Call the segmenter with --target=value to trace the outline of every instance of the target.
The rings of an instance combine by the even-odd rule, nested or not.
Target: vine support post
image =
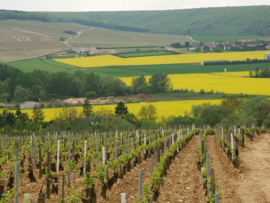
[[[121,203],[126,203],[126,193],[121,193]]]
[[[207,151],[206,153],[206,157],[207,171],[207,181],[208,183],[209,175],[209,155]],[[208,199],[210,195],[210,189],[208,185],[207,187],[207,195]]]
[[[215,196],[215,203],[219,203],[219,198],[220,200],[219,196],[220,195],[216,193]]]
[[[47,176],[48,174],[47,181],[47,198],[50,199],[50,170],[51,164],[50,155],[51,157],[50,152],[48,152],[47,157]]]
[[[152,154],[151,159],[151,168],[150,175],[152,178],[152,176],[154,169],[154,154]]]
[[[64,203],[64,198],[65,194],[64,190],[65,182],[65,175],[62,175],[61,189],[61,203]]]
[[[231,148],[232,152],[231,150],[232,156],[232,160],[234,158],[233,153],[234,146],[233,137],[233,133],[231,133]]]
[[[60,150],[60,140],[58,140],[58,144],[57,157],[57,174],[59,171],[59,164]]]
[[[236,155],[235,160],[235,166],[238,170],[239,168],[239,153],[238,146],[238,142],[236,142],[235,145],[235,157]]]
[[[139,176],[138,182],[139,180],[139,199],[142,199],[142,171],[140,168],[138,174],[139,172],[138,176],[139,174],[138,178]]]
[[[39,144],[39,179],[43,178],[42,177],[42,157],[41,144]]]
[[[87,144],[87,140],[84,140],[84,160],[86,158]],[[85,174],[86,166],[85,160],[83,161],[84,165],[83,171]]]
[[[105,146],[103,146],[102,149],[102,159],[104,165],[106,161],[106,153]]]
[[[15,165],[15,203],[18,203],[18,162],[16,162]]]
[[[70,155],[70,146],[68,146],[68,165],[70,165],[70,160],[71,162]],[[68,187],[70,187],[70,172],[67,173],[68,183]]]

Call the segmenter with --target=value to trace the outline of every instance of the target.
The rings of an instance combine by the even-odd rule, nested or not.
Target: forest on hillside
[[[107,28],[117,30],[141,32],[148,32],[169,34],[190,35],[221,36],[270,36],[270,24],[269,20],[270,16],[269,10],[270,6],[250,6],[248,7],[232,7],[210,8],[206,8],[179,10],[155,11],[134,11],[100,12],[24,12],[0,10],[0,19],[39,20],[47,22],[56,22],[77,23],[89,26]]]

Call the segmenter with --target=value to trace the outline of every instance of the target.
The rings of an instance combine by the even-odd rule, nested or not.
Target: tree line
[[[35,20],[45,22],[50,22],[50,19],[48,14],[40,12],[28,12],[20,11],[4,10],[0,10],[0,20],[12,19],[21,20]]]
[[[270,69],[268,68],[264,69],[266,70],[260,70],[258,67],[253,70],[249,71],[249,75],[250,77],[259,78],[270,78]]]
[[[166,74],[161,73],[153,74],[148,83],[143,75],[138,78],[134,78],[132,82],[132,87],[127,86],[122,80],[109,76],[100,76],[99,74],[87,73],[81,70],[78,70],[72,73],[62,72],[50,72],[38,70],[34,70],[33,72],[25,72],[10,66],[4,64],[0,64],[0,97],[9,103],[13,98],[18,102],[30,100],[34,101],[63,98],[74,97],[83,97],[92,98],[106,96],[123,96],[135,93],[164,92],[172,89],[172,85],[170,80]]]
[[[212,8],[189,9],[183,10],[151,11],[142,11],[94,12],[32,12],[12,11],[0,10],[0,19],[37,20],[47,22],[55,22],[76,23],[89,26],[107,28],[117,30],[141,32],[151,32],[155,33],[185,35],[202,36],[268,36],[270,32],[270,29],[268,25],[269,13],[269,6],[254,6],[250,7],[234,7]]]
[[[69,107],[63,108],[59,113],[55,115],[52,121],[48,122],[44,121],[45,115],[43,110],[37,107],[32,110],[31,117],[26,113],[22,113],[18,108],[15,113],[4,109],[0,115],[0,132],[18,132],[23,133],[47,131],[51,132],[56,131],[69,130],[74,132],[78,132],[82,130],[94,130],[98,129],[102,130],[117,129],[147,128],[151,127],[154,128],[160,126],[166,127],[183,125],[188,126],[194,124],[199,127],[201,127],[205,125],[216,126],[220,124],[227,128],[231,127],[232,124],[238,126],[244,125],[249,126],[253,124],[260,126],[270,127],[270,102],[266,97],[258,96],[248,100],[239,99],[234,97],[229,97],[223,100],[220,105],[213,105],[205,103],[201,105],[193,106],[191,112],[187,113],[183,116],[173,116],[165,117],[158,114],[158,109],[152,104],[147,104],[143,105],[137,114],[129,112],[127,105],[122,101],[117,104],[114,111],[109,110],[102,108],[98,111],[94,111],[92,106],[87,98],[85,99],[82,112],[74,107]]]

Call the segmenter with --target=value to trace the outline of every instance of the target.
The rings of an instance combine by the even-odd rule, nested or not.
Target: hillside
[[[270,36],[270,24],[269,20],[270,16],[269,10],[270,6],[250,6],[248,7],[231,7],[209,8],[190,9],[180,10],[154,11],[128,11],[106,12],[28,12],[8,11],[0,10],[0,19],[36,20],[48,22],[57,22],[76,23],[89,26],[105,28],[124,31],[149,32],[167,34],[190,35],[221,36]]]
[[[101,26],[97,24],[92,25],[95,22],[103,22],[103,26],[114,29],[124,29],[124,27],[136,28],[147,29],[149,32],[186,35],[199,35],[222,36],[252,36],[256,35],[261,36],[270,36],[270,14],[269,12],[270,6],[253,6],[251,7],[234,7],[212,8],[189,9],[185,10],[152,11],[130,11],[108,12],[77,12],[73,13],[69,12],[60,12],[62,13],[53,12],[47,13],[52,21],[53,20],[68,22],[73,22],[93,26]],[[125,26],[121,28],[116,25],[118,25]]]
[[[147,33],[120,31],[108,29],[91,27],[73,23],[43,22],[32,20],[0,20],[0,62],[7,62],[33,58],[46,55],[68,49],[77,46],[87,46],[85,47],[100,46],[116,49],[118,47],[123,47],[126,52],[130,46],[132,50],[143,47],[147,49],[158,46],[166,46],[174,42],[179,42],[183,44],[187,41],[191,42],[189,38],[185,36],[175,35]],[[69,40],[65,43],[61,42],[58,40],[62,37]],[[63,31],[68,30],[78,34],[76,35],[68,34]],[[117,49],[117,52],[121,52],[121,49]]]

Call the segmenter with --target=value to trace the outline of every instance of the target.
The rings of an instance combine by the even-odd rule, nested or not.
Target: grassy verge
[[[37,58],[35,59],[30,59],[12,62],[6,63],[9,65],[22,70],[25,72],[30,72],[34,70],[41,70],[55,72],[60,71],[64,71],[73,72],[80,69],[86,72],[92,72],[103,75],[110,75],[116,77],[133,77],[143,75],[151,75],[155,73],[178,74],[202,73],[223,72],[226,67],[227,72],[246,71],[252,70],[258,67],[261,71],[270,66],[270,65],[265,63],[259,64],[244,64],[224,65],[220,65],[202,66],[198,64],[181,64],[149,65],[127,66],[111,66],[95,68],[90,68],[88,69],[70,65],[59,63],[51,59],[43,59]]]
[[[194,40],[202,42],[209,42],[221,40],[225,41],[242,40],[252,40],[259,39],[270,38],[266,36],[265,37],[259,36],[191,36]]]
[[[177,54],[177,53],[165,51],[147,51],[143,52],[132,52],[134,53],[130,52],[124,53],[115,54],[113,55],[118,56],[124,58],[138,57],[151,56],[167,55],[170,55]]]

